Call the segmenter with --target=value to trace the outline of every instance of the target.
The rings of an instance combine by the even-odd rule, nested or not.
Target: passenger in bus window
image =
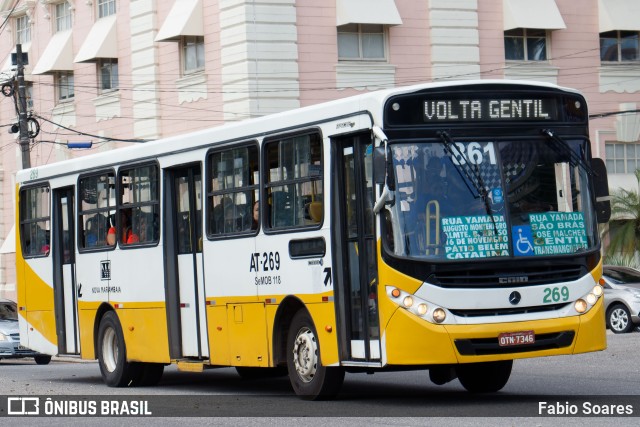
[[[116,229],[113,225],[112,227],[110,227],[107,233],[106,240],[107,244],[111,246],[115,245],[116,241]]]
[[[259,221],[259,202],[260,201],[256,200],[253,205],[252,212],[252,230],[256,230],[258,229]]]

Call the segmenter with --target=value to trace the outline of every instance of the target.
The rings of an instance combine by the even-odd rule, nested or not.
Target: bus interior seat
[[[315,223],[319,223],[322,221],[323,215],[323,203],[320,201],[314,201],[309,203],[308,208],[309,215],[311,219],[311,221]]]

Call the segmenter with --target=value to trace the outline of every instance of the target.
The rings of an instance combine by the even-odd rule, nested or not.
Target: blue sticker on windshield
[[[512,238],[514,254],[516,256],[532,256],[535,254],[533,244],[533,236],[531,226],[527,225],[512,226]]]

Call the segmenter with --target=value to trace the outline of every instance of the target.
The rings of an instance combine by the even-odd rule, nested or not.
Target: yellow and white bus
[[[346,372],[423,368],[437,385],[458,378],[466,389],[476,392],[497,392],[507,383],[514,359],[590,352],[606,348],[602,293],[600,243],[596,226],[609,216],[603,161],[591,157],[586,100],[574,90],[530,82],[470,81],[428,84],[375,92],[21,171],[17,174],[17,249],[18,302],[22,344],[43,353],[98,359],[103,379],[110,386],[150,385],[159,382],[165,365],[175,363],[180,370],[198,371],[212,367],[234,367],[244,376],[288,374],[295,393],[308,399],[331,398],[338,393]]]

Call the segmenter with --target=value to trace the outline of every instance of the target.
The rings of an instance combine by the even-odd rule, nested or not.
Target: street
[[[346,417],[350,424],[365,420],[351,417],[383,417],[383,422],[408,417],[446,417],[444,424],[456,417],[463,423],[476,417],[534,417],[539,414],[541,400],[555,407],[545,407],[543,415],[557,415],[558,408],[580,405],[586,400],[607,406],[634,404],[631,416],[639,416],[638,381],[640,374],[637,353],[640,343],[640,333],[617,335],[607,332],[608,349],[602,352],[573,356],[564,356],[516,361],[509,383],[501,392],[494,395],[469,395],[456,380],[443,386],[436,386],[429,381],[427,371],[377,373],[373,375],[347,374],[342,391],[334,402],[303,402],[292,393],[287,377],[258,380],[242,380],[232,368],[214,369],[199,373],[180,372],[173,366],[168,367],[159,386],[147,388],[109,388],[102,383],[97,363],[56,357],[49,366],[39,366],[29,359],[0,361],[0,395],[53,397],[70,396],[75,399],[94,400],[124,399],[130,401],[146,400],[154,415],[169,416],[166,420],[169,426],[173,416],[244,417],[271,417],[282,422],[287,417]],[[608,420],[623,425],[624,416]],[[534,418],[536,426],[551,418]],[[572,418],[562,418],[562,424],[569,422]]]

